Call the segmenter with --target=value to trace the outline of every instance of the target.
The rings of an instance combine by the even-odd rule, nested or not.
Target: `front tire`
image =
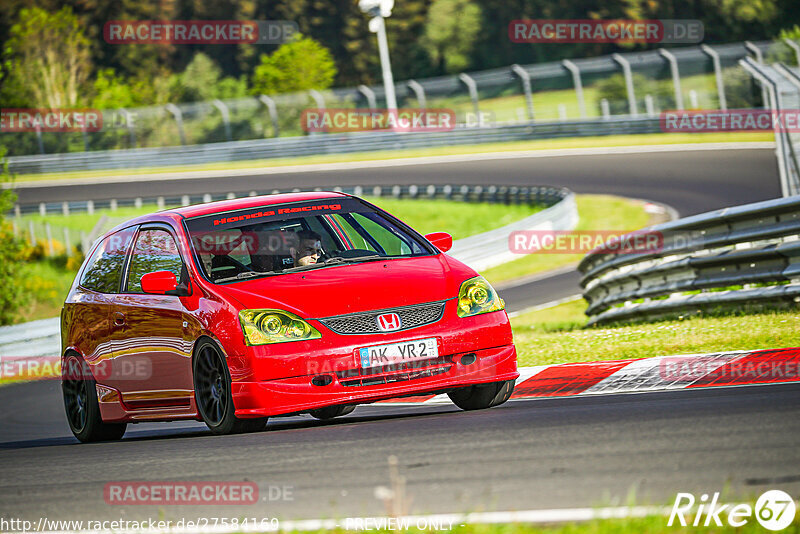
[[[268,418],[261,418],[241,419],[236,417],[231,392],[231,379],[226,361],[214,343],[209,340],[202,340],[197,347],[193,361],[193,372],[196,404],[201,417],[212,433],[218,435],[253,432],[264,430]]]
[[[66,358],[62,372],[62,388],[65,410],[70,429],[77,439],[82,442],[108,441],[121,439],[126,430],[127,423],[107,423],[103,422],[100,412],[96,389],[96,383],[91,374],[89,367],[82,358],[75,354],[71,354]]]
[[[515,384],[515,380],[510,380],[487,384],[483,384],[465,387],[449,392],[448,395],[454,404],[464,410],[475,410],[484,409],[500,405],[506,402],[510,397],[513,392]]]

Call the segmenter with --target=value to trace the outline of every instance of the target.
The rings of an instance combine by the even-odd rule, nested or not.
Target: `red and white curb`
[[[800,348],[777,349],[666,356],[638,359],[570,363],[520,368],[512,399],[543,398],[638,393],[696,388],[740,386],[800,382]],[[45,379],[60,378],[60,362],[58,357],[36,357],[16,359],[0,358],[0,378]],[[424,395],[379,401],[379,405],[409,405],[451,403],[446,394],[436,395]]]
[[[722,387],[800,382],[800,348],[779,349],[666,356],[637,359],[561,364],[520,368],[512,399],[542,398],[641,393],[695,388]],[[383,401],[379,404],[429,405],[450,402],[445,394],[410,397]]]

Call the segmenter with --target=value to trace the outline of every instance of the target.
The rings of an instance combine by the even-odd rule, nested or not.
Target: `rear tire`
[[[100,412],[96,389],[96,383],[91,374],[89,367],[81,357],[75,354],[71,354],[66,358],[62,372],[62,388],[65,410],[69,426],[72,432],[79,441],[84,442],[108,441],[121,439],[126,430],[127,423],[107,423],[103,422]]]
[[[201,340],[197,346],[193,360],[193,370],[195,398],[199,414],[212,433],[218,435],[256,432],[264,429],[267,423],[268,417],[244,419],[235,417],[235,410],[231,392],[231,379],[227,364],[224,358],[213,342],[209,340]]]
[[[484,409],[500,405],[506,402],[510,397],[513,392],[515,384],[515,380],[511,380],[487,384],[475,385],[451,391],[447,394],[455,405],[464,410],[475,410]]]
[[[355,408],[355,405],[339,405],[337,406],[330,406],[318,409],[312,410],[308,413],[314,417],[321,420],[328,420],[337,417],[343,416],[353,412]]]

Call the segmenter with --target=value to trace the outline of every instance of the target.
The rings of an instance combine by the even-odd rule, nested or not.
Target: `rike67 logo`
[[[796,503],[789,494],[780,490],[770,490],[762,494],[756,502],[755,507],[745,503],[735,504],[719,504],[719,492],[714,493],[710,501],[707,494],[702,494],[698,502],[692,493],[678,493],[669,517],[668,526],[676,525],[676,521],[681,526],[707,527],[712,526],[722,527],[724,520],[729,525],[736,528],[742,527],[755,516],[759,524],[766,529],[773,531],[783,530],[793,522],[796,510]],[[691,516],[697,501],[696,513]]]

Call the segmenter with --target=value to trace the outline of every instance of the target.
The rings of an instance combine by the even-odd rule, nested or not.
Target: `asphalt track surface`
[[[774,149],[721,150],[568,156],[489,160],[320,171],[301,173],[273,173],[260,175],[153,181],[144,184],[131,180],[119,182],[28,188],[18,189],[19,204],[123,198],[209,194],[239,191],[321,187],[327,189],[359,185],[366,187],[410,184],[533,185],[565,186],[578,193],[601,193],[653,200],[672,206],[683,216],[724,207],[777,197],[781,195]]]
[[[412,513],[527,510],[627,504],[630,494],[641,504],[670,505],[678,491],[700,493],[728,490],[725,499],[746,499],[776,487],[796,496],[800,491],[800,384],[745,387],[612,396],[511,401],[494,409],[465,413],[450,405],[423,407],[359,406],[353,414],[324,424],[307,416],[272,420],[264,433],[214,437],[196,423],[135,425],[121,442],[80,445],[68,434],[55,380],[0,388],[0,450],[0,509],[4,517],[79,519],[147,518],[240,517],[319,518],[385,514],[384,504],[375,497],[375,488],[389,485],[388,456],[397,455],[400,474],[406,478]],[[263,501],[250,506],[110,506],[104,502],[103,489],[107,482],[140,480],[183,481],[187,480],[246,481],[256,482]],[[291,488],[291,500],[269,500],[269,486]]]
[[[265,432],[215,438],[196,422],[132,425],[122,442],[81,445],[69,434],[56,380],[0,387],[0,513],[3,517],[63,519],[242,517],[316,518],[385,513],[384,504],[374,496],[376,487],[390,485],[387,457],[397,455],[401,474],[407,478],[411,513],[539,509],[624,504],[631,493],[639,504],[671,504],[677,491],[699,493],[728,490],[728,500],[752,498],[769,489],[782,489],[796,496],[800,491],[800,385],[796,384],[595,397],[517,400],[490,410],[468,413],[451,406],[362,406],[349,416],[324,424],[307,416],[272,419]],[[518,161],[488,162],[443,165],[434,169],[410,167],[291,177],[295,186],[413,183],[505,183],[564,185],[580,193],[609,193],[658,201],[674,206],[682,215],[780,196],[772,150],[742,150],[713,153],[677,153]],[[258,505],[201,507],[109,506],[102,497],[106,482],[133,480],[247,480],[257,483],[263,500]],[[548,292],[541,300],[563,297],[576,288],[566,272],[562,288],[551,279],[527,284],[525,291]],[[89,189],[22,190],[20,202],[43,201],[23,198],[23,194],[57,195],[58,199],[89,198]],[[269,501],[269,487],[290,487],[292,500]],[[148,195],[174,194],[174,184],[148,183]],[[120,184],[114,195],[137,188],[135,184]],[[280,176],[264,177],[279,187]],[[223,179],[219,190],[233,189]],[[182,180],[180,188],[194,187]]]

